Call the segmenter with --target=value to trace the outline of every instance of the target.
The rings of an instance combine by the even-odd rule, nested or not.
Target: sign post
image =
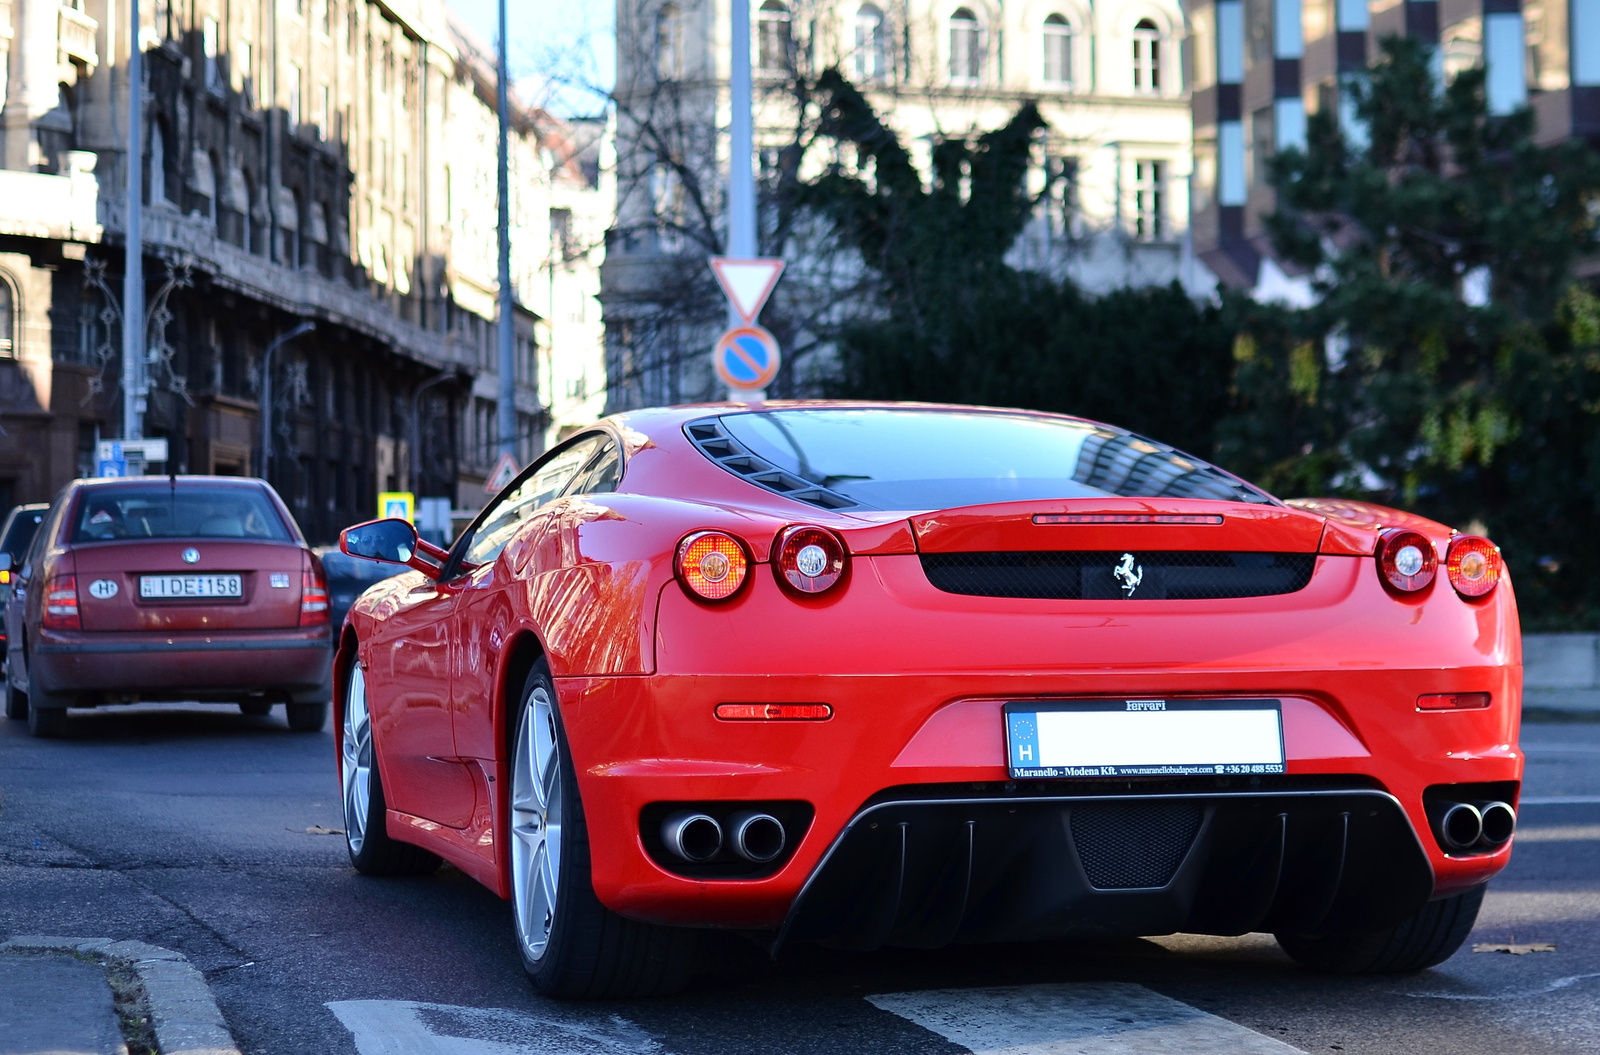
[[[759,401],[765,398],[765,389],[776,376],[781,363],[781,352],[776,337],[755,322],[784,269],[784,261],[776,258],[740,258],[718,257],[711,260],[712,269],[729,302],[732,312],[741,321],[722,334],[713,348],[713,365],[719,378],[728,387],[730,399]]]

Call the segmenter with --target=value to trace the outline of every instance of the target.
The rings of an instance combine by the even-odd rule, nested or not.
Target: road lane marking
[[[1526,797],[1519,799],[1518,806],[1539,805],[1594,804],[1600,804],[1600,795],[1571,795],[1569,796],[1548,796]]]
[[[1530,828],[1524,827],[1517,828],[1514,838],[1516,843],[1539,842],[1600,841],[1600,825],[1559,825],[1554,826]]]
[[[1410,992],[1402,994],[1414,998],[1459,1001],[1518,1001],[1533,998],[1566,989],[1590,979],[1600,978],[1600,971],[1557,978],[1538,988],[1505,993],[1477,994],[1438,992]]]
[[[981,1055],[1292,1055],[1301,1050],[1133,983],[1074,983],[894,993],[868,996],[867,1001]]]
[[[465,1007],[422,1002],[387,1000],[330,1001],[326,1005],[352,1035],[358,1055],[659,1055],[664,1049],[646,1033],[622,1017],[576,1006],[557,1005],[535,1011]]]

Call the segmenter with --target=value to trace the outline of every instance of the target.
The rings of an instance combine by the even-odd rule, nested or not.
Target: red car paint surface
[[[1510,579],[1479,600],[1460,597],[1443,574],[1451,528],[1391,509],[1337,500],[1261,506],[1196,499],[1089,498],[1008,503],[945,510],[831,511],[775,494],[712,462],[685,434],[686,422],[748,409],[733,405],[642,411],[601,422],[629,455],[617,492],[558,498],[531,515],[496,560],[439,583],[413,571],[368,592],[350,611],[334,665],[337,687],[355,661],[363,663],[390,836],[434,851],[504,897],[510,894],[506,748],[522,681],[537,655],[549,661],[587,818],[594,890],[605,907],[634,919],[697,926],[779,929],[851,820],[887,789],[940,787],[998,796],[1008,787],[1000,708],[1011,701],[1094,698],[1268,697],[1281,700],[1288,777],[1354,780],[1396,799],[1425,858],[1435,898],[1477,886],[1505,868],[1511,850],[1447,854],[1432,829],[1422,799],[1426,787],[1497,782],[1519,783],[1520,635]],[[922,568],[923,555],[980,551],[1289,551],[1317,554],[1309,585],[1292,593],[1223,600],[1047,600],[955,594],[935,588]],[[677,874],[651,856],[641,835],[641,814],[653,803],[726,800],[808,802],[815,814],[780,869],[759,879],[711,879]],[[793,524],[822,525],[843,539],[850,555],[846,582],[815,599],[781,588],[768,561],[778,532]],[[744,541],[754,562],[743,590],[726,602],[701,601],[675,579],[676,545],[698,530],[723,530]],[[1439,578],[1420,593],[1402,595],[1382,582],[1373,555],[1381,533],[1397,526],[1420,532],[1439,550]],[[712,711],[720,703],[828,703],[829,721],[721,722]],[[1493,702],[1480,710],[1420,711],[1419,695],[1488,692]]]
[[[80,707],[135,698],[162,700],[237,700],[248,696],[326,702],[332,647],[323,592],[320,609],[304,595],[308,582],[320,583],[320,567],[278,495],[258,479],[183,476],[74,481],[54,502],[24,569],[26,586],[8,607],[8,618],[25,642],[25,663],[12,654],[11,681],[35,699]],[[220,517],[202,533],[148,536],[149,526],[117,525],[102,538],[79,538],[88,507],[112,494],[146,496],[158,503],[174,491],[180,500],[199,489],[222,496],[235,495],[264,521],[261,538],[230,534],[236,527]],[[240,575],[241,597],[141,597],[141,580],[147,576],[203,576]],[[76,614],[69,625],[49,625],[44,612],[50,583],[71,582]]]

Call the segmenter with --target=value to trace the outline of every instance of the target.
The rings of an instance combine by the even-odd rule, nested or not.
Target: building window
[[[240,41],[237,46],[236,57],[238,81],[237,89],[246,94],[250,102],[253,102],[253,53],[252,44],[248,41]]]
[[[888,55],[885,19],[881,10],[873,4],[863,4],[857,11],[854,23],[854,70],[858,81],[867,82],[882,80],[888,73]]]
[[[300,123],[302,116],[302,69],[298,64],[291,62],[288,66],[288,98],[286,107],[288,126],[291,131],[295,130]]]
[[[950,81],[956,84],[977,84],[980,78],[982,69],[982,48],[981,31],[977,18],[971,10],[961,7],[950,18]]]
[[[1224,84],[1241,84],[1244,78],[1244,39],[1243,6],[1239,0],[1221,0],[1216,6],[1218,82]]]
[[[1246,203],[1248,195],[1245,142],[1243,123],[1236,120],[1220,122],[1218,128],[1218,204],[1222,206],[1242,206]]]
[[[17,358],[16,323],[16,301],[15,290],[9,279],[0,277],[0,359],[9,360]]]
[[[1142,241],[1160,240],[1166,236],[1164,220],[1164,190],[1165,162],[1153,160],[1135,161],[1134,168],[1135,214],[1135,237]]]
[[[1303,17],[1301,0],[1274,0],[1274,54],[1277,59],[1297,59],[1303,57],[1304,48]]]
[[[331,37],[335,20],[335,6],[336,0],[321,0],[321,8],[320,31],[322,35]]]
[[[1336,0],[1336,8],[1337,30],[1341,32],[1355,32],[1364,31],[1369,28],[1370,18],[1367,0]]]
[[[1523,55],[1524,35],[1523,16],[1519,13],[1487,14],[1484,19],[1484,62],[1486,69],[1486,94],[1489,113],[1508,114],[1527,104],[1527,90]]]
[[[168,201],[166,182],[165,137],[160,123],[152,123],[151,128],[149,151],[149,187],[148,200],[153,205]]]
[[[790,68],[791,32],[791,16],[786,6],[779,0],[765,0],[758,12],[758,69],[765,74],[786,74]]]
[[[203,73],[205,86],[211,91],[220,92],[223,85],[218,63],[219,47],[219,24],[216,19],[209,16],[203,19],[202,28]]]
[[[1066,87],[1072,83],[1072,58],[1073,40],[1072,27],[1061,14],[1051,14],[1045,18],[1043,29],[1043,79],[1046,84]]]
[[[1136,92],[1157,93],[1161,88],[1161,43],[1159,29],[1151,19],[1142,19],[1136,25],[1133,34],[1133,87]]]
[[[1291,97],[1274,100],[1274,151],[1280,151],[1291,148],[1304,150],[1306,143],[1307,122],[1303,100],[1298,97]]]
[[[329,85],[325,83],[319,86],[317,101],[317,106],[314,116],[314,121],[317,127],[319,137],[326,139],[330,137],[329,117],[331,110],[331,90]]]
[[[683,28],[681,11],[675,4],[669,3],[662,6],[657,14],[656,27],[656,61],[658,78],[667,81],[675,80],[683,75]]]

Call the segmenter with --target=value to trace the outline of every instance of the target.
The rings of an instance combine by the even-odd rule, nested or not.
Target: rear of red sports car
[[[646,673],[618,676],[556,666],[556,687],[588,823],[594,892],[606,907],[657,923],[776,930],[780,941],[819,940],[853,948],[1102,935],[1271,931],[1304,963],[1336,970],[1416,969],[1453,952],[1469,929],[1485,882],[1507,864],[1519,786],[1520,639],[1512,590],[1493,544],[1396,511],[1339,501],[1283,504],[1217,469],[1137,436],[1071,419],[977,411],[788,406],[636,419],[650,439],[630,465],[621,490],[695,479],[708,496],[700,525],[685,523],[671,580],[653,580]]]

